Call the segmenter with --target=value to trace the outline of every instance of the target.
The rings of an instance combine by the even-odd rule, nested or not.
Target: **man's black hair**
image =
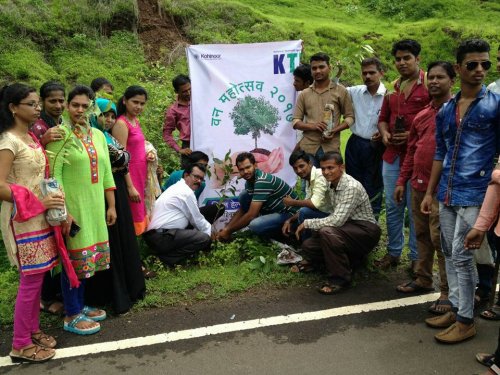
[[[194,168],[196,167],[197,168],[205,174],[206,172],[206,168],[203,164],[195,163],[187,166],[184,170],[183,177],[192,173]]]
[[[417,58],[420,54],[421,50],[421,46],[416,40],[410,39],[405,39],[397,42],[393,44],[392,51],[392,55],[395,56],[398,50],[399,51],[408,51]]]
[[[306,152],[302,150],[297,150],[299,151],[295,151],[290,155],[289,160],[289,165],[293,167],[295,163],[299,160],[303,160],[307,163],[310,163],[311,161],[310,157],[309,156]]]
[[[490,52],[490,45],[485,41],[481,39],[470,39],[462,42],[459,46],[456,53],[456,63],[461,64],[464,59],[466,54],[471,53],[479,53]]]
[[[384,70],[384,66],[382,63],[378,58],[374,57],[370,57],[362,60],[360,64],[363,67],[369,66],[374,64],[379,72],[383,72]]]
[[[322,52],[320,52],[315,54],[310,57],[310,63],[312,63],[314,61],[323,61],[327,63],[329,66],[330,62],[330,57],[326,54]]]
[[[437,66],[439,66],[443,68],[446,72],[450,79],[454,79],[456,77],[456,73],[451,63],[447,61],[436,61],[429,63],[427,67],[427,73],[429,73],[431,69]]]
[[[256,163],[255,158],[253,154],[249,152],[243,152],[237,155],[235,162],[236,166],[238,166],[238,164],[243,162],[243,161],[248,159],[252,164],[254,164]]]
[[[310,64],[301,64],[293,71],[293,75],[301,79],[305,83],[309,82],[309,84],[313,84],[313,79],[311,71],[311,67]]]
[[[339,152],[333,151],[329,151],[331,152],[327,152],[321,157],[320,162],[332,160],[338,165],[342,165],[344,162],[342,156]]]
[[[181,74],[177,76],[172,80],[172,84],[175,92],[178,93],[180,89],[180,87],[186,84],[191,82],[189,77],[185,75]]]

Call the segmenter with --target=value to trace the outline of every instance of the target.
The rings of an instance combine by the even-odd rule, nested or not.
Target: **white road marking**
[[[121,340],[109,342],[105,342],[73,347],[58,349],[54,359],[60,359],[121,350],[183,340],[227,333],[261,328],[280,325],[305,322],[326,319],[335,317],[384,310],[421,304],[433,301],[439,297],[440,293],[434,293],[392,300],[375,302],[341,307],[317,311],[291,314],[215,325],[142,337]],[[11,366],[13,364],[9,356],[4,357],[0,357],[0,367]]]

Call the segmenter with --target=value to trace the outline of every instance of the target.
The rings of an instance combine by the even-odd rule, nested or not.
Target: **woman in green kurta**
[[[79,288],[70,288],[66,274],[62,274],[62,289],[66,314],[64,321],[64,330],[79,334],[90,334],[98,332],[100,328],[98,321],[105,319],[106,311],[85,306],[83,299],[84,293],[84,280],[93,276],[95,272],[109,268],[110,258],[107,225],[114,225],[116,218],[114,195],[113,191],[115,188],[106,140],[102,132],[89,126],[87,122],[87,113],[94,95],[90,88],[83,86],[76,86],[68,95],[68,111],[71,124],[60,126],[64,133],[64,139],[47,145],[51,170],[54,176],[61,185],[65,195],[66,206],[68,211],[68,221],[62,224],[62,233],[66,236],[67,246],[72,264],[78,277],[83,282]],[[82,228],[76,233],[74,224],[72,229],[72,222]],[[105,198],[109,208],[105,210]]]

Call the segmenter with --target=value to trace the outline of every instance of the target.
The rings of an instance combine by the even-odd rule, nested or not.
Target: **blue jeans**
[[[282,232],[281,232],[284,222],[292,216],[292,213],[287,212],[283,213],[273,213],[260,216],[250,221],[248,225],[249,230],[260,236],[268,235],[272,237],[276,236],[280,236]],[[240,208],[245,212],[247,212],[250,206],[252,198],[245,190],[240,193],[239,198]]]
[[[465,249],[464,244],[464,240],[466,235],[472,228],[479,213],[480,207],[474,206],[469,207],[453,206],[446,206],[440,202],[439,205],[442,250],[445,257],[447,275],[449,287],[449,293],[448,297],[454,308],[458,308],[457,320],[467,324],[473,323],[474,296],[476,283],[476,275],[474,257],[474,251]]]
[[[414,223],[411,207],[411,188],[408,182],[402,202],[398,204],[394,199],[394,192],[397,180],[399,176],[400,168],[399,156],[391,165],[383,160],[382,174],[385,193],[386,217],[387,234],[388,242],[387,247],[389,255],[397,257],[401,256],[402,250],[404,246],[404,232],[405,208],[407,208],[409,220],[409,237],[408,244],[410,251],[410,260],[418,260]]]
[[[65,316],[71,316],[76,315],[80,313],[84,307],[84,303],[85,279],[80,280],[80,286],[77,288],[71,288],[70,285],[69,279],[63,267],[61,275],[61,289],[63,297],[63,301],[65,310]]]
[[[330,215],[330,214],[322,211],[305,207],[302,207],[299,211],[299,215],[297,221],[297,226],[304,222],[304,220],[309,219],[324,218]],[[307,239],[311,236],[311,232],[308,228],[302,232],[301,240],[303,241]]]

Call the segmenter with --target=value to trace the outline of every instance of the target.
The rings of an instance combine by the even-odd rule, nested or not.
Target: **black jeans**
[[[208,250],[210,248],[211,240],[210,236],[196,229],[160,229],[147,231],[144,235],[144,239],[155,255],[167,266],[173,266],[181,263],[197,254],[200,251]]]

